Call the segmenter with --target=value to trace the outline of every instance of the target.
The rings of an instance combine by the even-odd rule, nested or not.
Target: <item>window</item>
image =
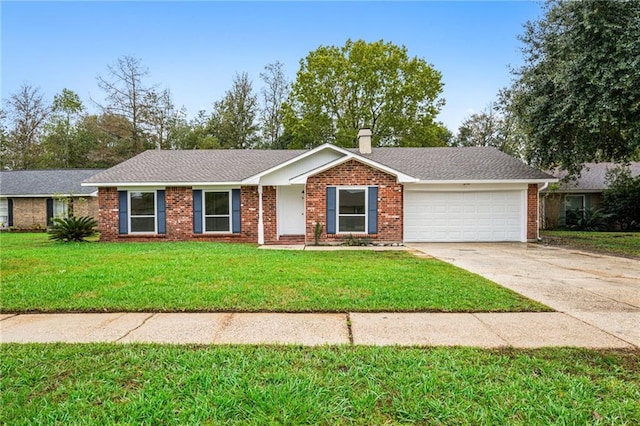
[[[9,206],[8,199],[0,199],[0,227],[5,227],[9,226]]]
[[[155,191],[131,191],[129,194],[130,216],[130,226],[129,228],[131,233],[156,233],[156,195]]]
[[[347,189],[338,188],[338,233],[366,233],[367,228],[366,221],[367,192],[365,188],[345,188]]]
[[[584,195],[566,195],[565,198],[565,225],[569,226],[574,225],[584,216]]]
[[[68,216],[68,208],[69,204],[67,199],[60,199],[54,198],[53,201],[53,217],[56,218],[67,218]]]
[[[230,191],[212,192],[204,192],[204,232],[231,232],[231,200]]]

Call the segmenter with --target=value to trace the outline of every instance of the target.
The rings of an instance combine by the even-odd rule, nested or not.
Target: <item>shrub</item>
[[[608,229],[613,216],[612,214],[607,213],[600,209],[595,210],[586,208],[588,209],[580,209],[572,210],[567,212],[566,220],[567,228],[572,230],[591,231],[604,231]]]
[[[71,216],[71,217],[62,219],[58,218],[53,219],[54,224],[53,225],[48,232],[49,234],[49,239],[66,242],[77,241],[75,242],[85,241],[86,238],[97,234],[97,221],[93,218],[88,216],[78,217]]]
[[[603,193],[603,207],[608,213],[613,214],[618,225],[622,231],[640,229],[640,176],[633,177],[628,167],[620,167],[609,171],[606,176],[609,186]]]

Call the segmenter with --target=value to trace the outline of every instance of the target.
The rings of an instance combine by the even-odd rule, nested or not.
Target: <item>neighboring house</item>
[[[32,170],[4,171],[0,172],[0,226],[4,228],[11,226],[22,229],[43,229],[52,224],[53,217],[66,217],[72,212],[77,216],[91,216],[98,218],[97,187],[82,186],[80,182],[105,169],[63,169],[61,170]]]
[[[311,150],[225,150],[147,151],[86,180],[83,185],[98,186],[101,239],[107,241],[146,241],[160,239],[252,242],[262,244],[289,242],[313,243],[316,222],[322,226],[321,243],[336,243],[351,237],[380,242],[459,241],[526,241],[538,238],[538,188],[557,180],[493,148],[485,147],[451,148],[371,148],[371,132],[365,129],[359,133],[359,149],[346,149],[326,144]]]
[[[599,208],[602,201],[603,191],[607,188],[606,175],[608,171],[619,166],[619,164],[607,162],[599,163],[585,163],[579,177],[573,179],[563,180],[567,175],[566,171],[558,169],[548,172],[561,180],[558,184],[552,185],[541,191],[541,213],[543,230],[566,226],[566,215],[568,211],[589,209],[594,210]],[[640,176],[640,162],[632,162],[629,166],[632,176]]]

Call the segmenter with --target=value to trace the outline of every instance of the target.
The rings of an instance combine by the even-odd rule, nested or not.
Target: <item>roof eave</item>
[[[218,186],[227,185],[225,186],[234,185],[239,186],[245,184],[240,181],[223,181],[221,182],[111,182],[89,183],[82,183],[82,186],[91,186],[100,188],[103,187],[175,187],[198,186]]]
[[[551,179],[485,179],[471,180],[467,179],[463,180],[419,180],[415,183],[422,184],[515,184],[513,183],[522,184],[553,183],[558,182],[558,179],[553,178]]]

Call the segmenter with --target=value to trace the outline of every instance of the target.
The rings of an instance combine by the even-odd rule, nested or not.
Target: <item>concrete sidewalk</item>
[[[236,313],[101,313],[0,315],[0,342],[61,342],[78,343],[101,342],[146,342],[184,344],[290,344],[311,346],[328,344],[454,346],[535,348],[553,346],[571,346],[591,348],[638,348],[631,344],[593,326],[563,313],[352,313],[348,314]]]

